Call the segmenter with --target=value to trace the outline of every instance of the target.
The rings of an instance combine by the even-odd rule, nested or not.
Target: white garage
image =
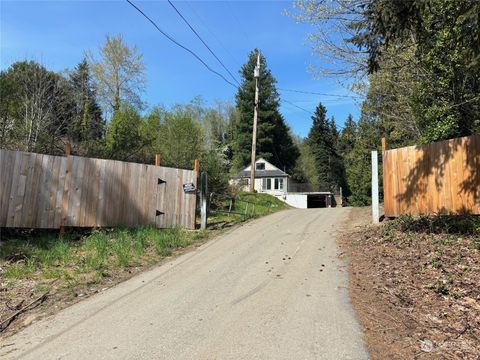
[[[335,207],[337,204],[334,195],[330,192],[306,192],[304,193],[286,193],[283,199],[286,203],[293,207],[298,208],[318,208]]]

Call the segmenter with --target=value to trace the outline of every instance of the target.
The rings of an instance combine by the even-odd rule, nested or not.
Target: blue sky
[[[208,71],[192,56],[163,37],[153,26],[125,1],[5,1],[1,0],[1,51],[0,68],[5,69],[13,62],[24,59],[34,59],[55,72],[74,67],[82,58],[85,50],[95,52],[104,40],[106,34],[122,34],[127,44],[136,45],[143,54],[147,72],[148,85],[143,98],[149,105],[184,103],[199,95],[211,106],[217,99],[234,102],[235,89]],[[308,64],[318,64],[319,59],[313,56],[306,39],[308,33],[313,30],[310,26],[296,23],[293,19],[283,14],[283,10],[291,7],[291,1],[173,1],[178,8],[235,76],[251,50],[257,46],[266,57],[268,65],[278,82],[278,87],[308,91],[338,94],[349,94],[335,79],[315,80],[307,70]],[[218,71],[225,72],[207,50],[178,16],[166,1],[134,1],[137,5],[155,21],[165,31],[201,56],[207,63]],[[280,91],[282,98],[312,112],[320,100],[326,105],[329,116],[334,116],[338,126],[342,125],[349,112],[357,119],[359,112],[358,105],[351,99],[326,97]],[[310,114],[287,103],[282,103],[281,111],[295,134],[305,136],[311,125]]]

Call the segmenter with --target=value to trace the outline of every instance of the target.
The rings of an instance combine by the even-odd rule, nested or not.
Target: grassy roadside
[[[57,231],[12,231],[2,230],[0,252],[0,321],[6,319],[27,304],[48,291],[47,301],[37,308],[28,310],[29,316],[20,316],[2,333],[0,325],[0,336],[8,335],[29,324],[35,317],[55,312],[68,305],[112,286],[175,255],[181,254],[193,246],[198,246],[227,228],[254,217],[258,217],[287,208],[284,203],[273,197],[265,194],[240,194],[255,204],[256,212],[247,216],[220,213],[209,216],[210,228],[206,230],[158,229],[151,227],[103,229],[75,231],[68,232],[60,238]],[[238,201],[238,206],[241,211],[242,203]]]
[[[471,216],[455,217],[450,216],[418,217],[403,216],[391,221],[387,221],[379,226],[360,226],[349,230],[340,239],[341,247],[349,259],[350,285],[350,294],[359,319],[365,330],[365,337],[372,359],[478,359],[480,349],[480,217]],[[351,221],[361,216],[358,212],[353,211]]]
[[[240,192],[237,196],[232,208],[233,213],[229,214],[222,212],[215,212],[215,210],[228,210],[230,205],[230,200],[225,198],[213,198],[213,204],[211,204],[212,212],[209,216],[208,221],[210,228],[228,227],[249,219],[263,216],[288,208],[288,205],[275,197],[267,194],[259,193]]]

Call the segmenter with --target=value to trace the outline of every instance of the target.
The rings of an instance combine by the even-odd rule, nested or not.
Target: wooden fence
[[[415,215],[424,214],[459,214],[463,213],[480,214],[480,135],[475,135],[418,146],[414,146],[382,151],[383,157],[384,205],[385,216],[392,217],[407,213]]]
[[[193,229],[195,225],[196,189],[197,178],[196,171],[125,162],[71,156],[67,157],[45,155],[16,151],[0,150],[0,227],[49,228],[58,228],[62,226],[83,227],[93,227],[153,225],[160,228],[180,226]]]

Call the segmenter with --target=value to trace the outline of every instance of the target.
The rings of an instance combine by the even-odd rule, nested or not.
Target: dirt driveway
[[[350,209],[336,208],[332,209],[287,210],[248,223],[206,244],[194,251],[64,310],[55,316],[36,323],[17,334],[2,341],[0,352],[1,358],[50,359],[353,359],[358,360],[368,358],[362,340],[362,334],[349,301],[346,269],[339,258],[335,238],[338,227],[348,216]]]

